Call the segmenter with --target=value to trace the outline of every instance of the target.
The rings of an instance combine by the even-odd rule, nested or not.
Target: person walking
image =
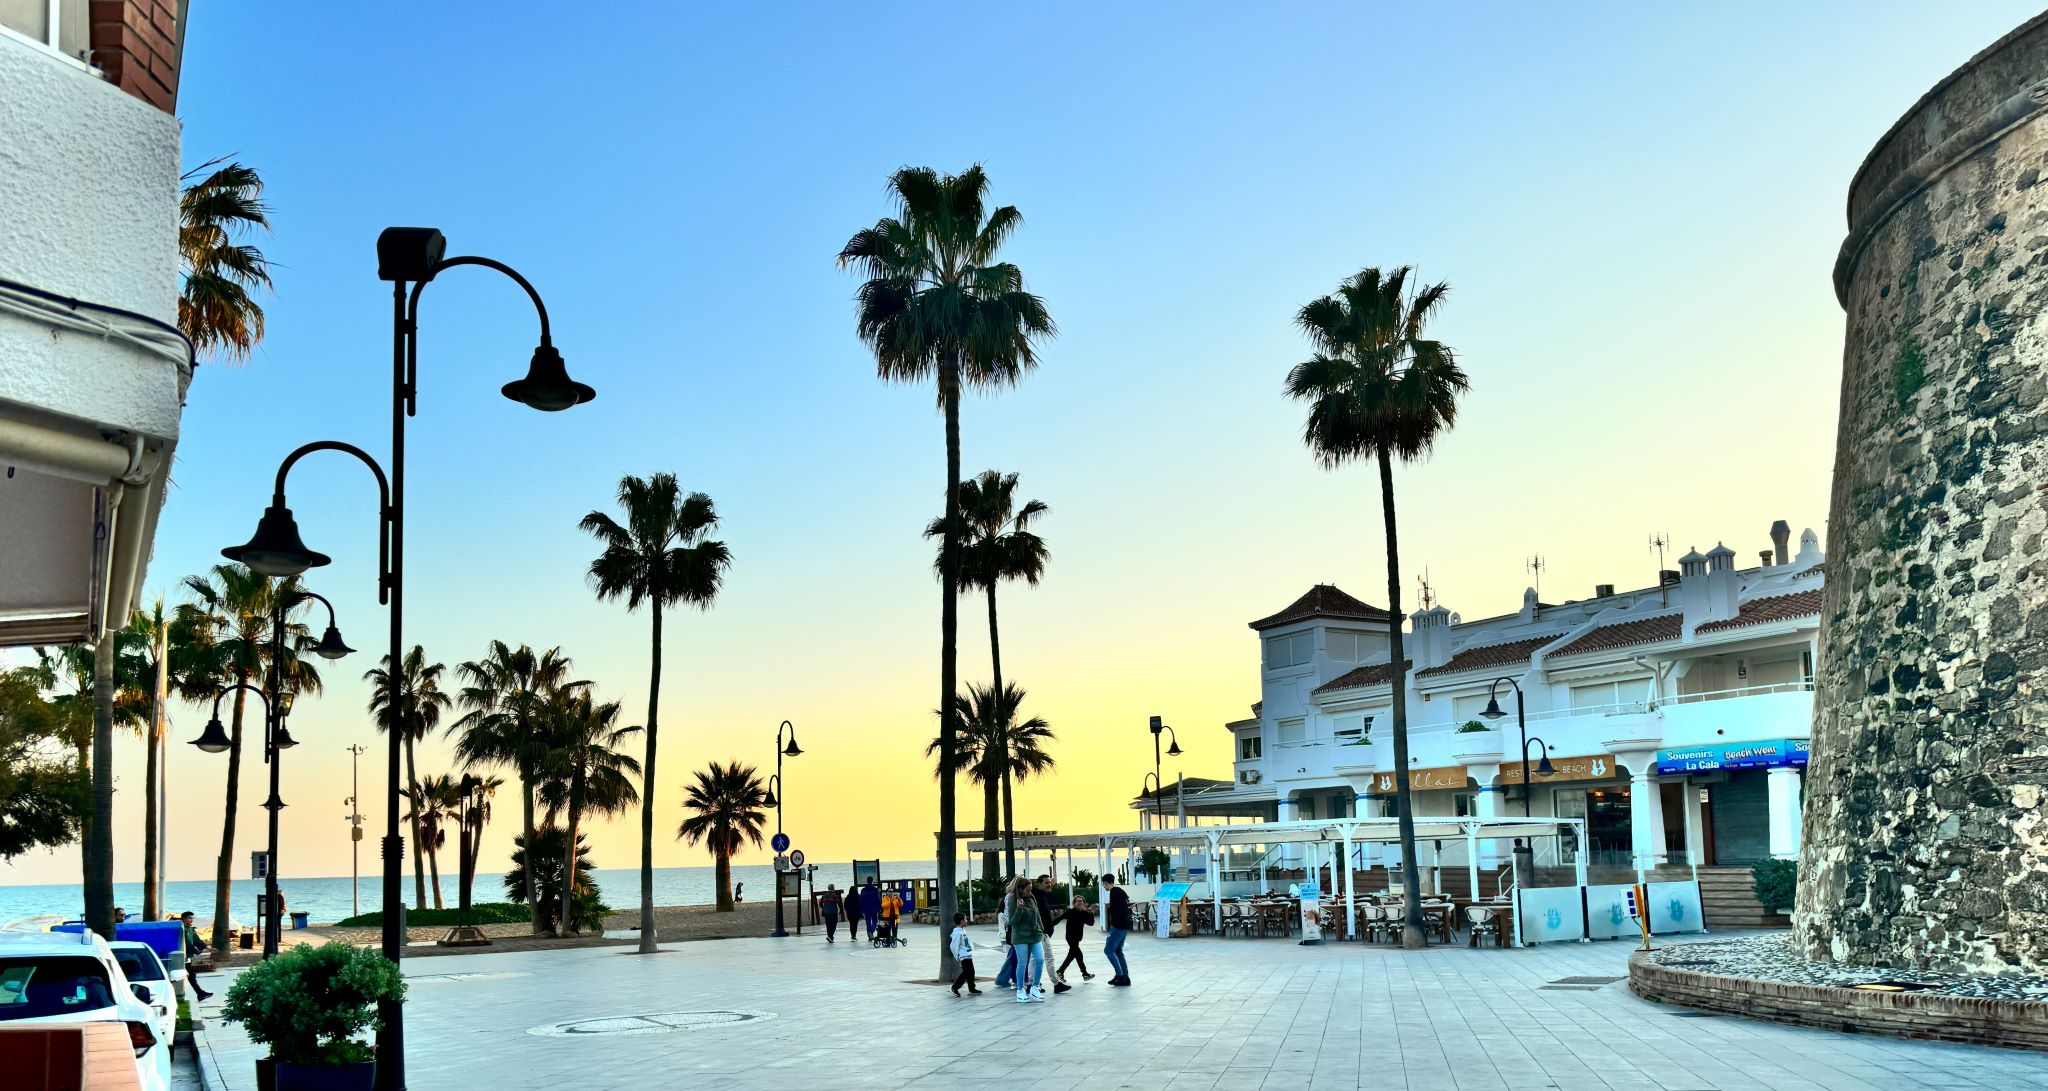
[[[894,887],[882,892],[881,899],[880,918],[886,943],[891,946],[897,945],[899,937],[898,927],[904,899]]]
[[[1069,964],[1079,965],[1084,980],[1092,980],[1095,975],[1087,971],[1081,947],[1087,928],[1095,922],[1096,916],[1082,896],[1075,894],[1071,905],[1062,914],[1067,952],[1056,973],[1057,979],[1064,981],[1064,972]]]
[[[181,941],[184,955],[187,979],[198,1001],[210,999],[212,994],[201,986],[193,961],[196,957],[208,949],[208,945],[200,937],[196,930],[193,911],[184,911],[179,918],[181,925]]]
[[[1050,945],[1053,924],[1059,919],[1060,912],[1057,906],[1052,877],[1047,873],[1039,876],[1032,890],[1032,899],[1040,915],[1043,936],[1040,941],[1039,960],[1053,981],[1055,995],[1071,989],[1061,974],[1053,972]]]
[[[843,904],[843,898],[835,884],[829,884],[827,892],[818,896],[820,911],[825,923],[828,944],[836,942],[835,935]]]
[[[1001,926],[1001,941],[1004,948],[1004,959],[995,980],[995,988],[1008,989],[1014,986],[1017,960],[1016,949],[1010,936],[1009,919],[1015,900],[1010,888],[1005,888],[1000,904],[998,920]]]
[[[981,992],[976,983],[972,943],[965,926],[965,914],[957,913],[953,916],[954,926],[949,942],[950,951],[957,961],[960,969],[951,986],[952,995],[960,996],[963,983],[971,995],[978,996]]]
[[[1131,982],[1127,963],[1123,954],[1124,945],[1132,926],[1132,914],[1129,896],[1113,875],[1104,875],[1099,882],[1105,892],[1103,899],[1103,910],[1106,915],[1107,935],[1103,952],[1114,973],[1108,984],[1115,986],[1129,986]]]
[[[1016,1002],[1021,1003],[1044,1003],[1044,993],[1039,981],[1044,968],[1043,953],[1045,934],[1040,911],[1032,894],[1032,883],[1021,875],[1013,883],[1013,907],[1009,915],[1011,942],[1016,959]]]
[[[870,878],[864,886],[861,893],[861,913],[871,941],[876,938],[881,906],[881,894],[875,878]]]

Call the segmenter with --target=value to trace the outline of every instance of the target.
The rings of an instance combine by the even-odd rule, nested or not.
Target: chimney
[[[1594,592],[1595,598],[1602,598],[1613,597],[1615,594],[1615,585],[1610,583],[1596,584]]]
[[[1795,563],[1803,567],[1821,563],[1824,559],[1824,555],[1820,549],[1818,535],[1809,527],[1803,531],[1800,537],[1800,551],[1794,559]]]
[[[1404,650],[1414,669],[1419,670],[1441,665],[1450,658],[1450,637],[1451,613],[1443,606],[1436,606],[1410,614],[1412,642],[1404,645]]]
[[[1770,537],[1773,543],[1776,565],[1787,564],[1790,559],[1788,552],[1788,545],[1790,538],[1789,524],[1783,519],[1775,520],[1770,529]],[[1767,566],[1772,562],[1766,561]]]
[[[1705,556],[1706,616],[1699,620],[1727,620],[1736,616],[1739,587],[1734,567],[1735,552],[1718,542],[1716,547]]]
[[[1537,590],[1533,587],[1525,589],[1522,606],[1518,619],[1523,623],[1532,622],[1537,616],[1539,604]]]
[[[1762,567],[1771,567],[1774,565],[1773,554],[1772,550],[1762,550],[1760,553],[1760,562]],[[1780,561],[1778,563],[1784,563]]]

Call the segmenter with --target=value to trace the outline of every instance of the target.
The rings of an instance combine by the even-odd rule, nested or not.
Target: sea
[[[350,877],[280,878],[279,888],[289,912],[308,912],[312,924],[331,923],[378,907],[380,876],[364,875],[352,885]],[[0,927],[47,922],[46,918],[80,919],[83,911],[82,891],[78,884],[0,886]],[[652,871],[654,902],[657,906],[714,904],[715,898],[713,866],[656,868]],[[615,909],[634,909],[639,903],[639,870],[600,868],[592,872],[605,902]],[[203,920],[212,913],[214,888],[212,880],[166,882],[166,911],[174,914],[190,909]],[[733,865],[732,876],[742,901],[769,901],[773,895],[772,865]],[[237,878],[232,885],[231,914],[237,922],[254,920],[263,882]],[[883,861],[880,872],[884,879],[929,878],[936,872],[933,861]],[[843,890],[851,885],[852,863],[815,862],[815,884],[820,888],[836,883]],[[472,892],[477,902],[507,901],[500,873],[479,873]],[[141,882],[115,883],[115,903],[133,915],[140,914],[143,902]],[[460,901],[456,875],[443,873],[440,884],[446,906],[453,907]],[[413,904],[415,884],[408,874],[401,885],[406,905]]]

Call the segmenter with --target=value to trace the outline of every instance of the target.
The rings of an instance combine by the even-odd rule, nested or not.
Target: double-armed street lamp
[[[1155,826],[1163,827],[1163,781],[1160,773],[1162,758],[1160,746],[1160,737],[1162,733],[1168,736],[1170,746],[1164,752],[1165,756],[1180,756],[1183,752],[1179,746],[1173,729],[1163,723],[1162,717],[1154,715],[1149,718],[1149,729],[1154,741],[1155,759],[1155,769],[1152,775],[1154,785],[1155,817]]]
[[[804,752],[797,745],[792,722],[785,720],[778,726],[776,744],[776,773],[771,776],[767,795],[763,802],[776,809],[776,832],[779,838],[783,833],[782,808],[783,785],[782,778],[783,758],[799,756]],[[777,852],[775,899],[776,924],[771,936],[785,939],[789,934],[785,929],[783,899],[780,891],[781,853]],[[785,728],[789,732],[786,746],[783,734]]]
[[[421,291],[439,273],[458,266],[484,266],[508,276],[525,291],[538,313],[541,334],[525,377],[502,386],[503,396],[540,411],[557,412],[594,399],[593,388],[569,379],[562,357],[553,345],[546,309],[533,285],[511,267],[492,259],[471,256],[445,257],[446,238],[434,228],[394,227],[381,232],[377,245],[379,279],[393,283],[392,437],[389,479],[374,458],[356,446],[330,440],[304,445],[287,456],[278,471],[272,500],[249,543],[222,553],[265,575],[282,578],[330,563],[331,558],[304,545],[285,497],[286,475],[295,461],[315,451],[334,450],[355,456],[369,468],[380,486],[379,601],[389,605],[388,700],[392,716],[405,715],[408,699],[403,687],[403,606],[405,475],[405,422],[417,409],[418,310]],[[400,927],[402,842],[399,805],[404,733],[394,724],[387,737],[387,785],[381,907],[382,954],[395,961],[403,956],[404,936]],[[405,1084],[403,1012],[398,1000],[380,999],[376,1075],[378,1091],[403,1091]]]
[[[1497,700],[1498,685],[1506,683],[1513,687],[1517,703],[1516,713],[1518,732],[1521,742],[1519,749],[1522,772],[1523,800],[1525,818],[1531,816],[1531,799],[1533,792],[1532,772],[1529,757],[1529,748],[1532,743],[1539,746],[1539,762],[1533,771],[1534,775],[1551,776],[1556,772],[1548,757],[1549,745],[1539,737],[1531,737],[1527,735],[1522,689],[1512,677],[1502,677],[1495,680],[1489,688],[1488,705],[1480,714],[1483,718],[1496,721],[1506,717]]]

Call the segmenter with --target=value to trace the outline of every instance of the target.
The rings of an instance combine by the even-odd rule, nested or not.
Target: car
[[[159,1037],[168,1044],[175,1041],[178,1001],[174,985],[157,953],[149,944],[139,941],[117,939],[108,945],[128,982],[143,993],[145,1001],[156,1015]]]
[[[129,981],[108,942],[90,932],[0,933],[0,1026],[103,1022],[124,1024],[135,1055],[139,1081],[145,1091],[169,1091],[171,1084],[170,1053],[171,1039],[160,1032],[156,1013],[146,1000],[147,990]]]

